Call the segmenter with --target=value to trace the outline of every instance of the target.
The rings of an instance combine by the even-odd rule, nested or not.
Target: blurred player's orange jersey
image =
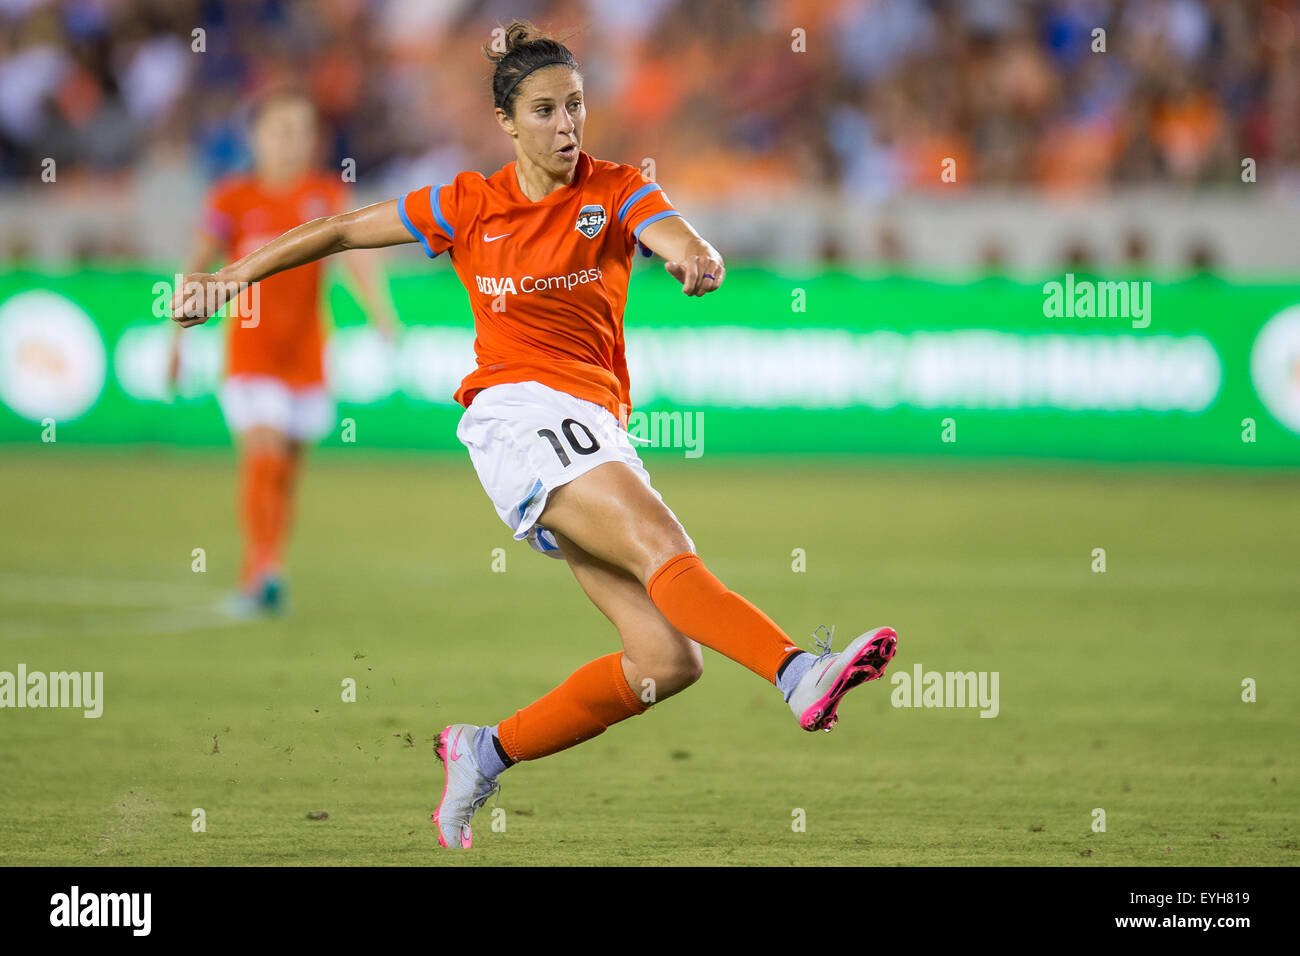
[[[618,417],[621,405],[631,407],[624,351],[623,320],[630,269],[641,230],[650,223],[677,213],[658,184],[646,181],[636,167],[597,160],[581,152],[572,183],[533,203],[520,190],[513,161],[488,179],[476,172],[462,172],[448,185],[424,187],[407,194],[399,205],[403,221],[431,258],[450,249],[453,265],[466,289],[476,322],[476,369],[463,380],[454,399],[467,408],[477,391],[496,384],[533,381],[605,407]]]
[[[257,325],[246,328],[244,320],[229,318],[227,376],[251,374],[273,376],[297,387],[323,383],[323,336],[319,313],[322,263],[316,262],[277,274],[259,283]],[[335,176],[312,172],[279,189],[268,189],[251,176],[231,177],[214,186],[206,207],[204,228],[222,240],[228,260],[233,262],[285,232],[312,219],[343,211],[347,197],[345,188]]]

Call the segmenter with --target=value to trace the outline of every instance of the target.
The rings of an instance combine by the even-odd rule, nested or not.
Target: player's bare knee
[[[642,653],[634,663],[638,683],[632,688],[645,703],[652,704],[678,693],[698,681],[702,674],[703,660],[699,646],[690,641],[688,647],[666,647],[649,654]]]
[[[669,516],[664,520],[649,525],[639,538],[639,551],[637,566],[628,568],[645,585],[657,570],[673,557],[685,553],[694,553],[694,546],[679,522]]]
[[[695,683],[702,677],[703,669],[703,657],[699,646],[692,641],[690,647],[678,659],[676,673],[683,689]]]
[[[697,645],[666,656],[659,661],[655,669],[660,674],[659,681],[662,689],[661,698],[680,692],[698,681],[702,675],[703,665],[702,655]]]

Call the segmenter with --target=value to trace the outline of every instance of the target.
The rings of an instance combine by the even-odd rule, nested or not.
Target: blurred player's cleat
[[[262,579],[258,598],[261,608],[265,613],[274,615],[284,613],[286,609],[285,588],[283,579],[274,575],[268,575]]]
[[[837,722],[836,710],[842,697],[855,686],[881,677],[896,651],[897,635],[891,627],[879,627],[861,635],[840,652],[831,652],[831,637],[815,642],[824,651],[806,672],[790,697],[789,703],[802,728],[808,731],[824,730],[829,732]]]
[[[241,590],[227,596],[222,602],[220,606],[221,613],[236,619],[245,620],[256,618],[262,613],[262,608],[260,596]]]
[[[277,576],[268,575],[228,596],[220,605],[221,612],[230,617],[241,620],[253,619],[263,615],[282,615],[286,610],[285,587],[283,579]]]
[[[438,840],[441,847],[452,849],[469,849],[472,845],[470,818],[492,796],[500,791],[500,784],[480,771],[475,754],[473,742],[479,727],[471,724],[454,724],[443,729],[434,751],[445,768],[445,785],[441,801],[431,817],[438,829]]]

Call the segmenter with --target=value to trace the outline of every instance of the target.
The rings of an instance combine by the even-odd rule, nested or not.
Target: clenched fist
[[[714,291],[720,287],[725,277],[725,267],[720,258],[713,255],[696,254],[687,256],[680,262],[670,261],[665,263],[665,269],[683,285],[683,294],[698,296]]]
[[[210,317],[218,312],[229,302],[237,298],[246,286],[242,283],[226,278],[220,273],[193,273],[183,277],[179,287],[173,291],[171,305],[173,321],[186,328],[205,323]]]

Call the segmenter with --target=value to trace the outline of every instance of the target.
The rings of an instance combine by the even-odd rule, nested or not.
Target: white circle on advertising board
[[[1270,414],[1291,431],[1300,434],[1300,305],[1294,305],[1280,312],[1268,320],[1261,328],[1253,344],[1250,361],[1251,376],[1256,392]]]
[[[77,418],[94,406],[104,386],[106,370],[106,351],[101,337],[91,318],[71,300],[48,290],[33,290],[17,294],[0,304],[0,401],[22,417],[37,422],[47,418],[62,422]]]

